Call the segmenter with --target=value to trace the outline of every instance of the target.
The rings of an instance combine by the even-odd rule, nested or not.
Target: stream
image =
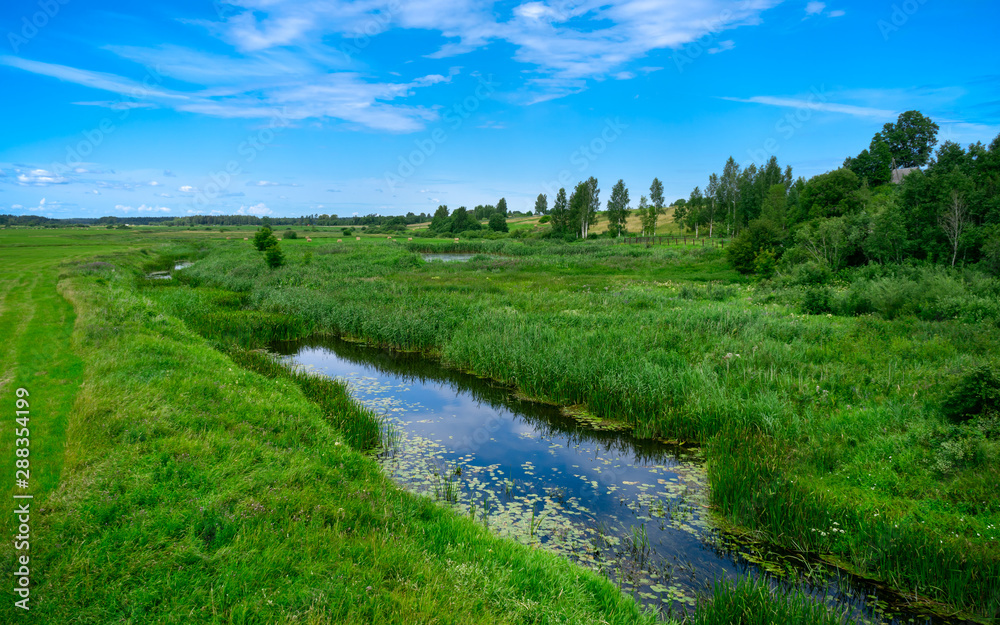
[[[497,534],[565,556],[583,566],[605,574],[639,602],[671,617],[690,615],[698,596],[710,592],[715,579],[764,578],[775,588],[797,587],[834,609],[863,623],[954,623],[908,610],[902,598],[853,578],[832,567],[777,549],[750,543],[721,531],[711,518],[703,452],[635,438],[626,432],[596,429],[565,415],[558,407],[520,399],[506,387],[443,366],[419,355],[389,351],[333,339],[277,343],[271,349],[310,371],[344,380],[357,400],[386,417],[391,433],[391,448],[376,457],[388,475],[407,490],[434,498],[485,525]]]

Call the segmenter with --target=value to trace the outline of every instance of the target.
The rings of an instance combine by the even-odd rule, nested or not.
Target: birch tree
[[[952,191],[950,203],[939,217],[939,224],[952,247],[952,255],[951,264],[954,268],[962,235],[969,226],[969,217],[966,205],[963,199],[957,191]]]

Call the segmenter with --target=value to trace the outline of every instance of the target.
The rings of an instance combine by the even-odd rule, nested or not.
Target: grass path
[[[4,337],[0,349],[0,395],[4,408],[13,409],[16,389],[24,388],[29,392],[30,470],[29,489],[24,491],[15,486],[14,443],[14,427],[0,427],[0,449],[9,457],[0,457],[0,493],[27,492],[38,498],[58,486],[64,455],[66,424],[82,378],[83,361],[73,345],[72,335],[76,318],[72,306],[59,291],[58,283],[67,263],[115,248],[103,237],[71,242],[48,235],[25,236],[23,231],[2,231],[0,235],[0,246],[5,262],[0,278],[0,336]],[[3,529],[8,530],[11,519],[4,515]]]

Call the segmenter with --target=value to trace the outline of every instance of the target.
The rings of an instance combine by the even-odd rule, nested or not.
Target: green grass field
[[[426,623],[643,622],[635,603],[607,581],[548,554],[490,536],[481,526],[394,487],[368,457],[354,450],[293,379],[262,376],[239,366],[135,288],[151,258],[145,248],[158,233],[6,231],[0,240],[8,261],[3,278],[3,327],[14,340],[4,342],[3,394],[13,409],[15,387],[30,391],[32,527],[30,613],[16,613],[10,599],[0,609],[3,622],[312,623],[370,622]],[[9,580],[15,570],[12,543],[6,540],[0,552],[0,569]],[[327,398],[351,403],[341,385],[329,385]],[[1,447],[13,456],[12,428],[4,428]],[[197,250],[204,238],[187,233],[189,247]],[[11,463],[5,463],[4,476],[12,484]],[[11,531],[11,515],[5,515],[4,531]]]
[[[789,548],[817,554],[950,608],[994,617],[1000,610],[1000,513],[997,434],[986,421],[953,426],[940,415],[941,399],[957,375],[1000,354],[1000,336],[994,323],[871,314],[854,317],[801,314],[802,289],[792,285],[765,287],[746,283],[713,248],[471,241],[387,240],[385,236],[338,240],[339,228],[281,242],[289,264],[271,271],[237,228],[183,231],[151,226],[129,230],[0,230],[5,269],[0,277],[0,329],[5,337],[0,383],[11,408],[19,386],[31,392],[32,592],[33,622],[415,622],[642,622],[637,606],[611,583],[549,554],[491,537],[481,527],[394,487],[367,456],[351,448],[369,435],[344,428],[355,407],[338,384],[313,390],[232,350],[264,346],[269,338],[327,332],[439,356],[446,364],[515,385],[522,393],[625,422],[643,435],[696,441],[708,447],[713,500],[720,516]],[[830,617],[752,586],[721,590],[699,611],[699,623],[723,623],[743,608],[793,622],[827,622]],[[170,283],[142,278],[178,257],[198,261]],[[470,263],[423,262],[418,251],[481,251]],[[13,485],[13,428],[0,433],[5,480]],[[0,572],[13,574],[14,552],[9,541],[0,550]]]

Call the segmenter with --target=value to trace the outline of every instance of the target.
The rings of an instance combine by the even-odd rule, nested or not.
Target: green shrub
[[[814,286],[809,288],[805,291],[802,303],[802,311],[807,314],[826,314],[832,312],[830,300],[830,294],[828,289],[820,286]]]
[[[963,422],[977,416],[985,414],[988,409],[1000,406],[1000,377],[994,369],[987,365],[982,365],[966,373],[957,380],[944,401],[942,407],[943,414],[950,420],[954,422]]]
[[[781,247],[781,230],[768,221],[759,219],[753,221],[734,238],[726,249],[726,255],[733,268],[741,273],[748,274],[756,271],[756,258],[765,250],[771,251],[773,257],[778,256],[773,252]]]
[[[293,230],[290,229],[286,230],[283,236],[286,239],[297,239],[298,237],[297,233]]]
[[[810,261],[797,266],[792,274],[792,284],[803,285],[822,285],[827,283],[832,275],[830,269],[824,264]]]
[[[762,279],[766,280],[771,278],[774,274],[776,266],[776,258],[774,252],[770,249],[766,249],[760,251],[754,260],[754,269],[756,274]]]
[[[872,282],[870,286],[870,296],[875,308],[884,318],[892,320],[912,311],[915,302],[918,296],[916,283],[904,279],[887,277]]]
[[[276,268],[285,264],[285,259],[279,245],[275,244],[270,247],[268,247],[265,253],[265,261],[270,268]]]

